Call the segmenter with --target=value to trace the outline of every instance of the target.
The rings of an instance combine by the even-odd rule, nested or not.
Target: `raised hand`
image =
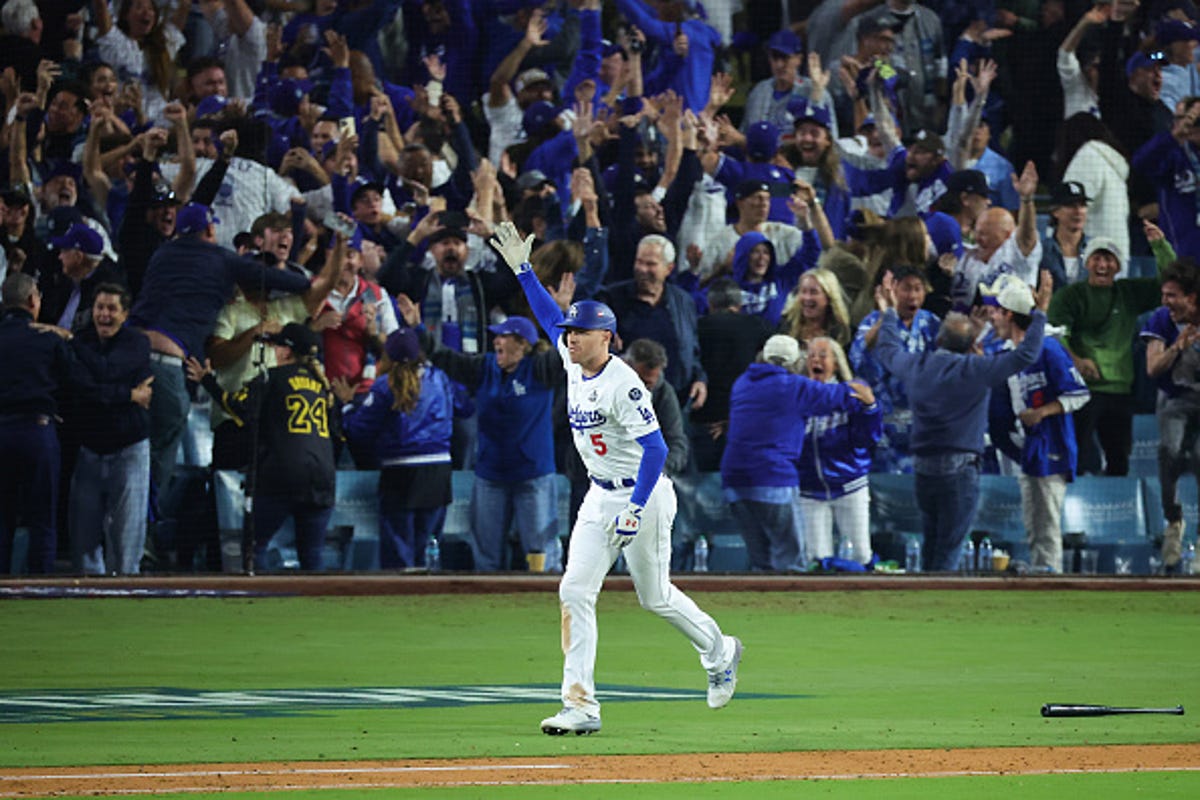
[[[564,272],[557,287],[551,286],[546,287],[548,292],[562,311],[566,312],[573,300],[576,287],[575,274],[572,272]]]
[[[1146,237],[1149,242],[1154,242],[1166,239],[1164,232],[1155,223],[1148,219],[1143,219],[1143,229]]]
[[[831,78],[831,72],[823,68],[819,53],[813,51],[808,54],[807,62],[809,78],[812,83],[812,90],[809,97],[813,101],[820,101],[823,97]]]
[[[671,139],[678,135],[683,108],[683,99],[672,90],[668,89],[667,91],[655,98],[661,107],[661,113],[656,123],[657,128],[663,133],[664,137]]]
[[[1053,294],[1053,279],[1049,270],[1042,268],[1039,272],[1039,279],[1037,287],[1034,293],[1035,307],[1044,312],[1048,310]]]
[[[977,75],[967,75],[977,95],[986,96],[989,91],[991,86],[998,74],[998,65],[994,60],[988,59],[981,61]]]
[[[321,49],[329,57],[335,68],[349,68],[350,49],[345,37],[340,35],[335,30],[326,30],[325,35],[326,47]]]
[[[597,202],[598,198],[591,171],[584,167],[577,167],[572,171],[570,179],[570,189],[571,197],[585,204]]]
[[[582,101],[575,103],[573,107],[572,130],[572,134],[577,141],[581,141],[589,138],[594,119],[593,114],[593,105],[591,101]]]
[[[232,158],[237,149],[239,141],[236,129],[231,129],[221,132],[219,139],[222,149],[222,155],[227,158]]]
[[[1092,25],[1098,25],[1103,24],[1111,17],[1112,3],[1097,3],[1082,16]]]
[[[895,288],[895,280],[892,272],[889,268],[885,273],[879,285],[875,288],[874,295],[876,306],[881,312],[896,307]]]
[[[543,10],[539,8],[532,13],[526,28],[524,40],[529,44],[531,48],[539,48],[545,46],[549,43],[544,37],[547,30],[548,24]]]
[[[496,251],[514,273],[518,275],[531,269],[529,261],[535,236],[531,234],[523,240],[515,225],[510,221],[503,221],[496,229],[492,237],[488,242]]]
[[[731,74],[725,73],[717,73],[712,76],[710,87],[708,108],[714,112],[728,103],[736,92]]]
[[[176,101],[167,104],[163,109],[162,113],[164,117],[174,128],[182,124],[186,125],[186,110],[181,103]]]
[[[787,207],[794,214],[796,221],[796,227],[801,230],[806,231],[811,230],[812,226],[811,209],[811,205],[800,192],[795,192],[787,198]]]
[[[1036,191],[1039,179],[1038,173],[1036,167],[1032,161],[1027,161],[1020,175],[1021,176],[1013,175],[1013,186],[1023,200],[1032,198]]]

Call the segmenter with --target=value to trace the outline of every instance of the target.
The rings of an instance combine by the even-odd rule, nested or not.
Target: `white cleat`
[[[716,671],[709,673],[709,685],[707,695],[707,705],[713,709],[719,709],[728,704],[733,697],[737,682],[737,673],[743,650],[743,646],[739,638],[732,637],[734,645],[734,652],[730,660]]]
[[[598,716],[589,714],[581,709],[569,707],[564,707],[559,713],[542,721],[540,726],[544,734],[557,736],[572,733],[579,735],[593,734],[601,729],[601,721]]]

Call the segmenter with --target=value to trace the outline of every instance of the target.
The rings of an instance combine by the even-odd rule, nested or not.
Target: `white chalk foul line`
[[[241,770],[229,769],[116,773],[118,772],[14,775],[0,775],[0,781],[53,780],[76,780],[114,778],[171,778],[237,776],[274,776],[340,774],[375,774],[398,773],[513,770],[523,769],[534,770],[571,769],[574,765],[568,764],[495,764],[489,765],[431,766],[340,768],[248,769]]]

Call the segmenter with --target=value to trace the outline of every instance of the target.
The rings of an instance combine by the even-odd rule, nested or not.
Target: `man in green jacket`
[[[1115,279],[1125,264],[1125,257],[1113,240],[1106,237],[1095,237],[1089,241],[1083,255],[1088,280],[1064,287],[1053,295],[1048,313],[1049,324],[1067,327],[1066,347],[1091,392],[1092,400],[1073,414],[1079,453],[1079,473],[1100,474],[1102,449],[1105,475],[1122,476],[1127,475],[1132,444],[1132,433],[1134,365],[1132,347],[1138,329],[1137,318],[1142,313],[1156,308],[1160,302],[1159,278]],[[1147,222],[1147,233],[1160,271],[1175,258],[1174,251],[1156,227]]]

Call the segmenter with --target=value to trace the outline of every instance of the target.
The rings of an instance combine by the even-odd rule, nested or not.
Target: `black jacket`
[[[108,340],[102,340],[92,326],[77,333],[71,344],[75,357],[96,387],[88,391],[72,393],[64,408],[64,415],[75,440],[95,453],[104,454],[113,453],[148,437],[150,432],[149,412],[131,401],[131,390],[151,375],[149,341],[145,335],[126,326]]]
[[[75,384],[79,369],[66,342],[56,334],[34,329],[32,315],[22,309],[6,309],[0,319],[0,415],[56,415],[58,408],[56,397],[58,390]]]

